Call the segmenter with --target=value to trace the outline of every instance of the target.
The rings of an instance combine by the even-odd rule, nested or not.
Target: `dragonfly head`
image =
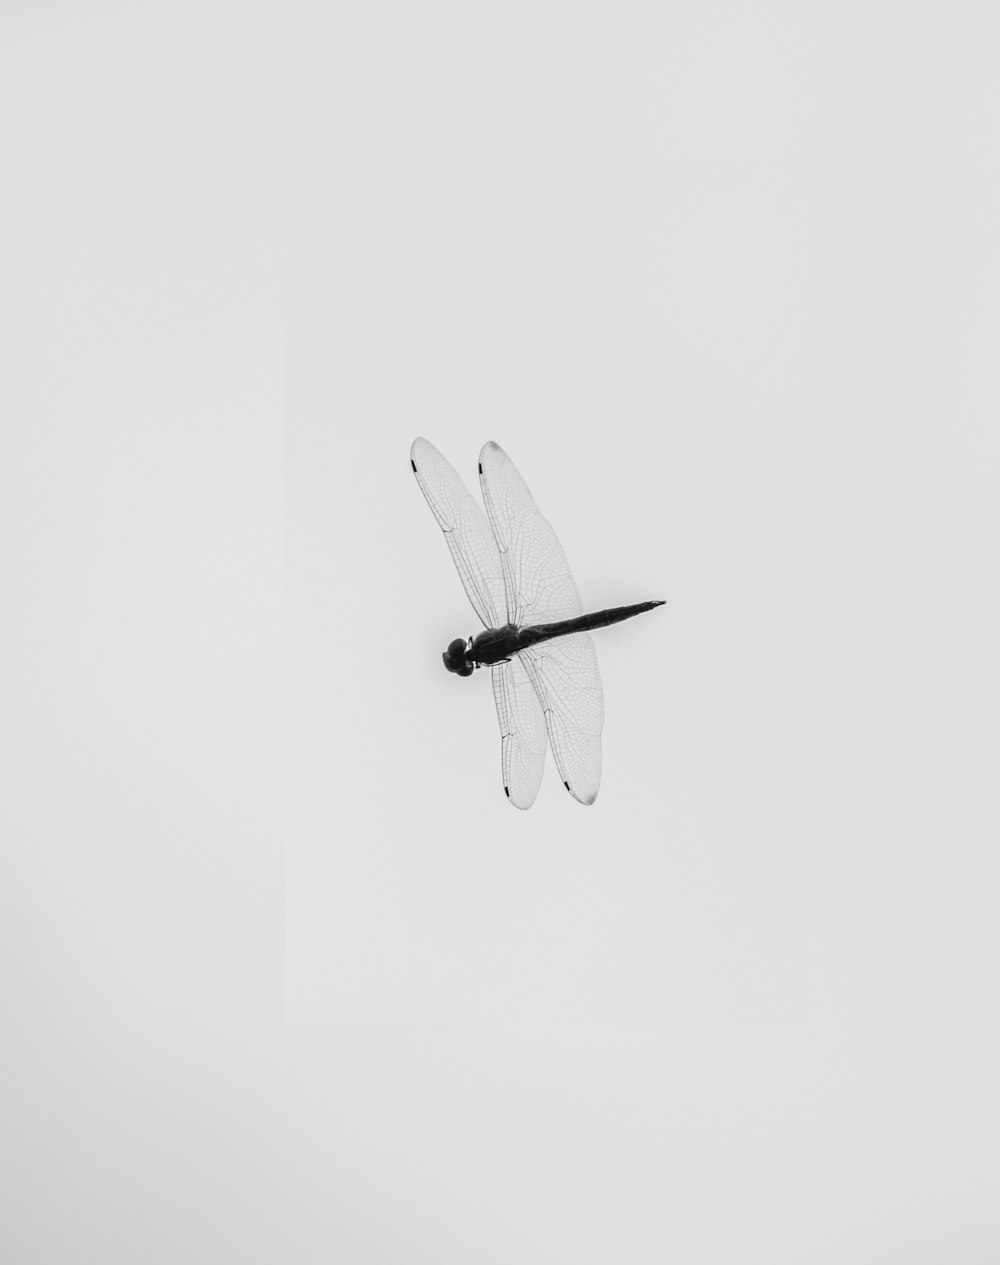
[[[467,676],[472,675],[474,669],[466,654],[467,642],[461,639],[454,639],[442,656],[444,664],[448,671],[457,673],[461,676]]]

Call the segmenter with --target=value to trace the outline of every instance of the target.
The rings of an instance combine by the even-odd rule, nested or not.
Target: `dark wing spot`
[[[569,783],[565,781],[564,782],[564,786],[566,787],[567,791],[570,791]]]
[[[480,461],[478,469],[480,476],[483,474],[483,470],[481,462]]]
[[[411,457],[411,466],[414,473],[416,473],[417,468],[415,462],[414,462]]]
[[[505,792],[508,798],[509,798],[510,794],[508,786],[505,786]]]

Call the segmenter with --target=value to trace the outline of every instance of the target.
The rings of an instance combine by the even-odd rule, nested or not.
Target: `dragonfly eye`
[[[464,676],[473,675],[473,666],[466,657],[466,642],[461,639],[454,639],[442,656],[444,664],[448,671]]]

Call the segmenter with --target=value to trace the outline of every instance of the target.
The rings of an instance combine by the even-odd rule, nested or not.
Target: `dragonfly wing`
[[[424,439],[416,438],[410,450],[411,463],[419,485],[444,534],[465,590],[476,613],[487,628],[500,628],[505,622],[506,599],[502,564],[495,539],[483,511],[452,466],[434,446]]]
[[[543,710],[549,739],[560,776],[572,796],[583,804],[593,804],[599,789],[602,763],[601,736],[603,725],[603,693],[593,640],[588,633],[576,633],[542,642],[519,652],[514,658],[520,658]]]
[[[489,520],[500,554],[506,599],[506,622],[520,626],[553,622],[583,614],[583,606],[564,553],[552,528],[539,511],[521,476],[503,449],[491,441],[483,447],[480,456],[480,482]]]
[[[519,656],[515,654],[510,660],[494,666],[492,672],[494,694],[502,737],[502,768],[504,786],[511,803],[519,809],[529,809],[536,798],[543,774],[546,743],[546,724],[536,691]]]

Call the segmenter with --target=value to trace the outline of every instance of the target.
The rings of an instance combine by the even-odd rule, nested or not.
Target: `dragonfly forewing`
[[[492,683],[502,738],[502,771],[505,790],[512,804],[521,809],[530,808],[536,797],[543,777],[546,742],[546,724],[536,691],[530,680],[520,655],[516,653],[511,659],[492,667]]]
[[[505,623],[506,595],[501,560],[491,527],[483,511],[452,466],[434,446],[422,438],[417,438],[411,448],[410,459],[418,484],[443,532],[464,588],[473,608],[486,628],[499,628]]]

